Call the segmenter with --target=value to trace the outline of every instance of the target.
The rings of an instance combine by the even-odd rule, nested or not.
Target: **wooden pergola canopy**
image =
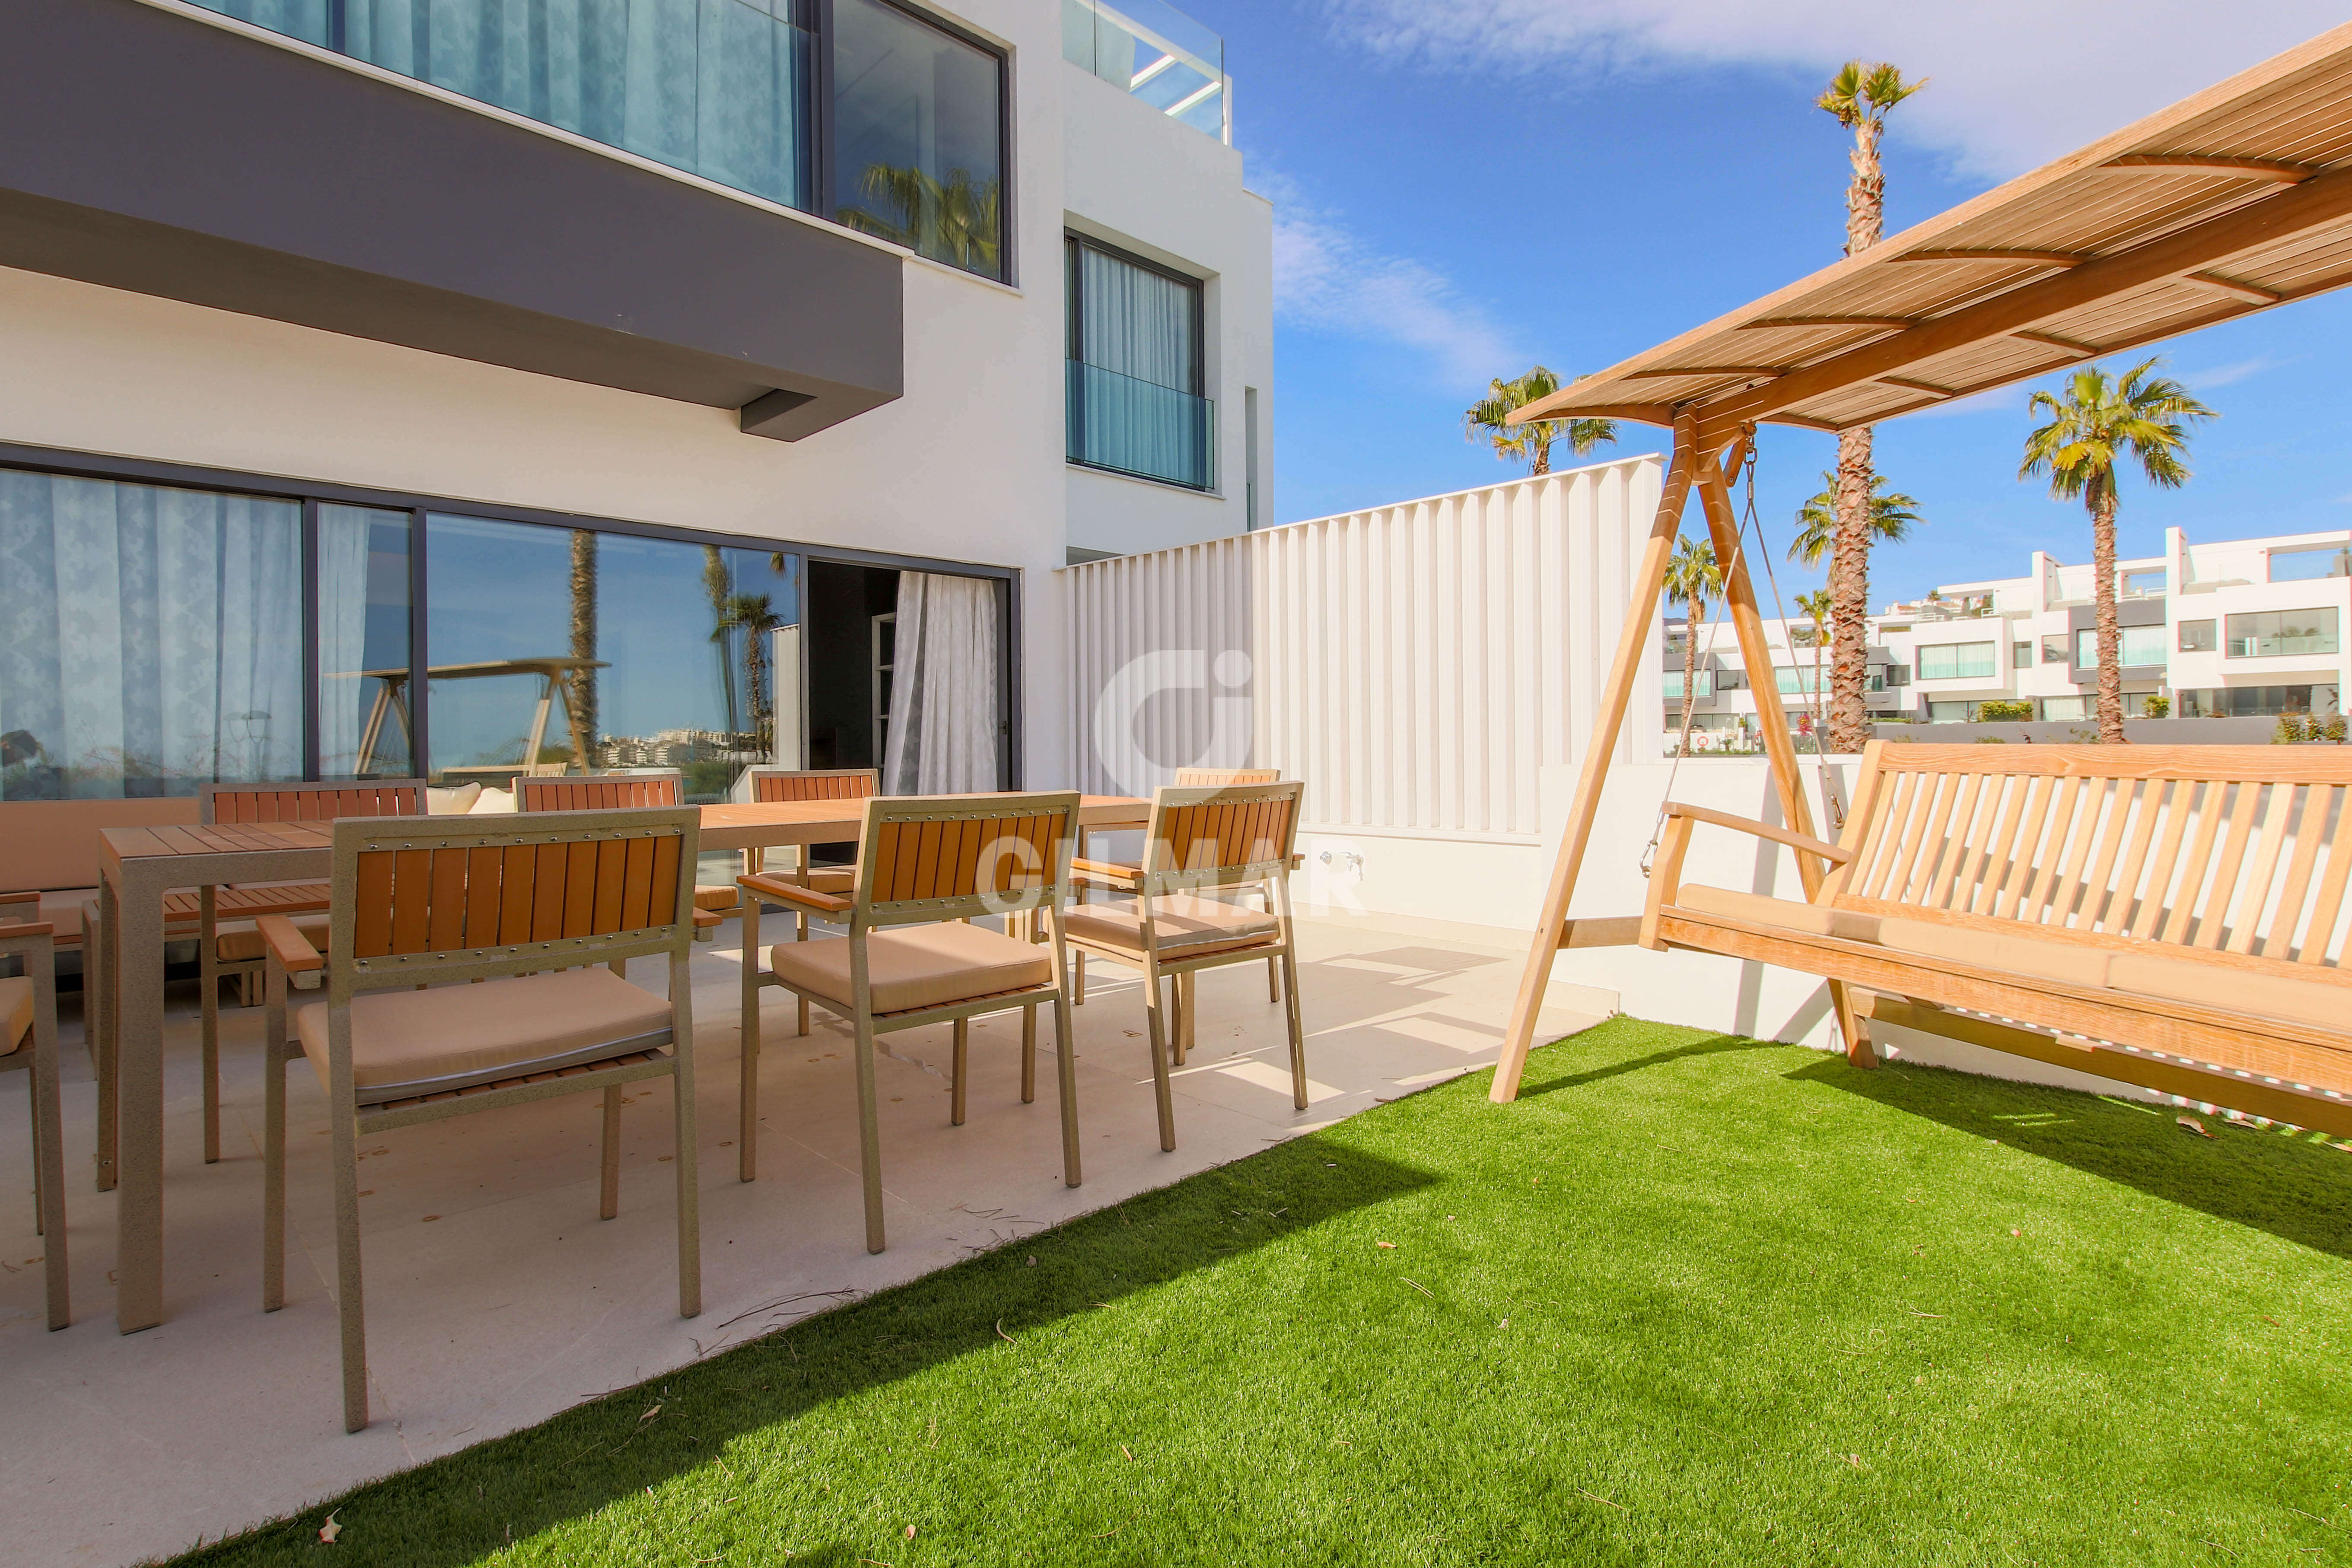
[[[1753,421],[1832,431],[1867,425],[2352,283],[2352,25],[2344,26],[1748,305],[1516,411],[1511,421],[1601,416],[1670,426],[1679,409],[1695,416],[1698,447],[1712,451]]]

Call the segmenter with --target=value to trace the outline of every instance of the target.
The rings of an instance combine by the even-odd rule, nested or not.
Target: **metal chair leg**
[[[618,1210],[620,1164],[619,1157],[622,1099],[621,1087],[616,1084],[605,1088],[603,1098],[603,1130],[601,1167],[600,1219],[610,1220],[616,1217]]]
[[[951,1125],[960,1126],[965,1124],[970,1024],[969,1018],[957,1018],[952,1024],[951,1093]]]

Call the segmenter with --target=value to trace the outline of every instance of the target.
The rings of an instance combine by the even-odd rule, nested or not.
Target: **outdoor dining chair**
[[[878,795],[879,770],[871,768],[813,770],[753,767],[746,771],[745,788],[753,805],[820,800],[862,800]],[[794,849],[794,865],[777,874],[799,885],[844,897],[855,891],[856,865],[815,865],[813,858],[817,849],[828,847],[810,845]],[[766,872],[765,850],[756,847],[745,851],[744,874],[756,875]],[[793,909],[796,940],[808,940],[811,916],[806,909]],[[803,998],[798,1002],[798,1031],[804,1036],[809,1028],[809,1003]],[[733,907],[723,912],[741,912]]]
[[[685,800],[683,773],[678,770],[648,770],[571,775],[518,776],[514,781],[518,812],[604,810],[681,805]],[[694,894],[697,907],[722,915],[734,910],[737,903],[736,889],[727,884],[698,885]],[[706,941],[714,928],[705,923],[697,933]]]
[[[1195,976],[1201,970],[1267,959],[1281,963],[1295,1108],[1307,1109],[1307,1092],[1287,874],[1294,868],[1297,822],[1302,783],[1160,787],[1154,796],[1140,867],[1077,860],[1073,872],[1080,880],[1126,896],[1110,903],[1077,903],[1066,917],[1069,947],[1141,968],[1162,1149],[1175,1149],[1169,1055],[1181,1067],[1193,1044],[1196,1018]],[[1229,900],[1236,890],[1262,888],[1267,908],[1247,910]],[[1172,1022],[1160,986],[1164,976],[1172,988]]]
[[[1178,787],[1202,787],[1228,784],[1250,784],[1276,783],[1281,775],[1276,769],[1248,769],[1179,768],[1172,782]],[[1074,1005],[1084,1005],[1086,998],[1086,953],[1081,950],[1074,955]],[[1281,1001],[1278,958],[1267,958],[1267,976],[1270,1002]]]
[[[1054,1006],[1066,1184],[1080,1185],[1074,1041],[1066,985],[1064,919],[1081,796],[1066,793],[869,798],[866,805],[855,888],[848,896],[825,893],[772,875],[744,876],[740,1178],[754,1180],[761,989],[774,984],[850,1022],[854,1035],[867,1248],[877,1254],[885,1248],[875,1061],[876,1037],[939,1022],[952,1024],[950,1123],[965,1122],[970,1021],[976,1016],[1022,1010],[1022,1100],[1034,1101],[1036,1015],[1041,1005]],[[847,934],[772,944],[760,963],[759,921],[767,902],[845,922]],[[1038,943],[968,923],[978,916],[1034,917],[1045,912],[1051,956]]]
[[[328,821],[357,816],[415,816],[424,813],[426,785],[423,778],[361,780],[346,784],[214,784],[201,790],[201,822],[207,825]],[[199,891],[199,942],[204,1158],[208,1164],[220,1161],[219,991],[222,979],[236,977],[242,1005],[253,1004],[253,984],[265,967],[264,946],[245,909],[224,926],[218,911],[219,889],[208,887]],[[257,913],[318,909],[322,889],[318,883],[301,883],[236,889],[237,901]],[[327,941],[328,922],[323,913],[298,919],[297,926],[315,946]]]
[[[34,1168],[36,1231],[43,1237],[47,1325],[51,1331],[66,1328],[70,1321],[64,1202],[63,1147],[57,1030],[53,925],[24,916],[39,914],[39,892],[0,893],[0,955],[21,959],[23,973],[0,979],[0,1071],[24,1069],[27,1077]]]
[[[477,818],[341,821],[334,828],[331,938],[323,955],[283,916],[265,916],[269,1055],[265,1136],[263,1306],[274,1311],[285,1304],[286,1062],[307,1057],[325,1089],[331,1124],[345,1429],[358,1432],[368,1420],[359,1217],[358,1139],[413,1124],[556,1096],[603,1092],[602,1217],[617,1215],[622,1086],[663,1076],[672,1079],[679,1306],[685,1318],[700,1312],[689,961],[699,813],[675,807]],[[667,958],[667,998],[596,966],[637,955]],[[288,1016],[289,982],[323,988],[324,995]]]

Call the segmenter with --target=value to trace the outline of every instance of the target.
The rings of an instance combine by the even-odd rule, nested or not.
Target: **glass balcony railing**
[[[1214,423],[1213,400],[1074,360],[1067,362],[1067,458],[1072,462],[1205,490],[1213,484]]]
[[[1231,79],[1225,75],[1223,39],[1160,0],[1064,0],[1065,58],[1147,102],[1171,117],[1231,144]]]
[[[807,210],[813,203],[808,136],[815,38],[789,19],[791,0],[194,0],[194,4],[782,205]]]

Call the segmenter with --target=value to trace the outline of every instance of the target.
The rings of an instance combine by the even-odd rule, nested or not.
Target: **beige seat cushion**
[[[880,1015],[938,1006],[1006,991],[1051,984],[1054,974],[1050,949],[974,926],[949,922],[877,931],[866,939],[873,1011]],[[789,985],[847,1008],[851,1003],[850,938],[835,937],[775,943],[769,957],[773,973]]]
[[[236,928],[219,930],[216,934],[217,963],[227,963],[258,961],[264,957],[266,949],[257,929],[241,921]],[[330,924],[328,917],[324,915],[294,920],[295,928],[322,954],[328,951]]]
[[[0,979],[0,1056],[14,1054],[29,1037],[34,1017],[35,994],[33,982],[26,976]]]
[[[1269,942],[1279,935],[1278,921],[1273,914],[1187,895],[1161,896],[1153,906],[1154,934],[1160,952],[1193,957]],[[1072,906],[1066,917],[1066,930],[1074,938],[1139,954],[1143,949],[1140,921],[1136,903],[1132,900]]]
[[[2341,1033],[2352,1018],[2352,988],[2320,981],[2308,981],[2247,971],[2152,950],[2147,952],[2116,952],[2111,956],[2107,983],[2116,989],[2144,995],[2193,1003],[2232,1013],[2259,1015],[2320,1026]]]
[[[1742,921],[1843,940],[1880,944],[1892,950],[2094,988],[2108,984],[2108,952],[2069,942],[1923,921],[1901,919],[1699,885],[1685,885],[1677,895],[1678,905]]]
[[[600,1047],[652,1048],[628,1042],[668,1030],[672,1022],[668,1002],[599,967],[419,990],[361,994],[352,1003],[352,1044],[355,1082],[364,1090],[463,1077],[556,1059],[596,1059]],[[316,1001],[297,1010],[295,1023],[302,1047],[324,1085],[329,1077],[327,1003]]]
[[[1811,934],[1859,942],[1879,941],[1879,920],[1874,916],[1859,911],[1822,907],[1801,901],[1698,884],[1684,884],[1675,899],[1677,906],[1748,923],[1783,928]]]
[[[517,812],[516,792],[510,788],[485,787],[469,808],[468,815],[487,815],[511,814]]]
[[[425,790],[427,814],[432,815],[463,815],[471,813],[481,795],[483,786],[477,781],[469,781],[448,788],[430,786]]]
[[[694,903],[698,909],[721,910],[736,909],[740,901],[740,889],[731,885],[702,885],[695,888]]]

